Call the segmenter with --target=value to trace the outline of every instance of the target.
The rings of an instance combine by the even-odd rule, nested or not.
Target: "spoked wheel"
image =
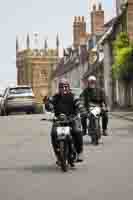
[[[66,146],[64,141],[60,141],[59,146],[60,144],[60,157],[59,155],[60,159],[59,157],[60,161],[60,165],[63,172],[67,172],[68,170],[67,154],[68,149],[67,151],[67,144]]]
[[[94,145],[98,145],[99,143],[99,120],[97,119],[95,119],[95,132],[94,136],[95,134]]]
[[[90,120],[91,135],[92,143],[92,144],[97,145],[99,144],[100,134],[100,132],[99,119],[97,119],[92,116]]]
[[[73,158],[69,158],[68,162],[70,166],[71,167],[75,167],[74,160]]]
[[[75,160],[76,156],[74,154],[70,154],[69,157],[68,162],[70,166],[71,167],[75,167]]]
[[[68,158],[68,162],[70,166],[71,167],[75,167],[75,163],[74,165],[76,158],[77,154],[76,153],[74,145],[71,139],[69,142],[69,147]]]

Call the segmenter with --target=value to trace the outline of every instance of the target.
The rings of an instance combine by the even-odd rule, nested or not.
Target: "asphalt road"
[[[88,136],[84,138],[84,162],[81,164],[77,164],[76,168],[66,173],[62,173],[59,168],[56,167],[54,155],[51,147],[49,134],[51,125],[49,122],[41,121],[43,117],[42,115],[21,115],[17,116],[0,117],[0,200],[80,200],[117,200],[133,200],[133,122],[122,119],[110,118],[109,133],[111,134],[107,137],[103,137],[99,146],[95,147],[89,144]]]

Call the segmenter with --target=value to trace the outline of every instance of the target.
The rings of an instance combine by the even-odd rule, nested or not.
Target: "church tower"
[[[51,84],[52,86],[51,79],[51,73],[53,69],[53,67],[57,64],[58,60],[57,49],[48,49],[47,40],[45,40],[42,49],[41,49],[36,45],[39,43],[36,43],[35,48],[32,49],[30,46],[30,41],[31,39],[28,34],[26,38],[26,49],[22,50],[20,48],[18,45],[18,40],[16,39],[16,57],[17,77],[17,81],[18,85],[30,85],[32,88],[36,98],[36,102],[41,103],[44,96],[52,94],[51,93]],[[36,35],[36,40],[38,39]]]

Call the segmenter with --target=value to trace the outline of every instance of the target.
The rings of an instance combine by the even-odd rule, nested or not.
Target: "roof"
[[[104,27],[110,27],[114,22],[117,18],[118,17],[115,17],[113,18],[106,23],[105,22]]]
[[[103,26],[107,27],[107,29],[104,34],[102,38],[101,37],[101,41],[98,42],[101,42],[103,44],[105,41],[106,40],[111,36],[116,26],[120,21],[123,16],[123,15],[125,11],[125,8],[122,13],[108,22]]]
[[[54,71],[53,76],[60,76],[66,73],[76,67],[76,59],[78,62],[78,57],[74,58],[72,59],[74,60],[70,60],[70,59],[65,63],[60,64],[62,65],[59,64],[58,68]]]
[[[7,87],[12,88],[31,88],[31,86],[27,85],[10,85]]]
[[[74,54],[70,56],[66,56],[66,60],[64,60],[64,58],[61,59],[59,64],[58,65],[57,69],[53,72],[52,76],[55,77],[56,77],[60,76],[72,70],[77,67],[80,63],[84,63],[87,60],[88,52],[89,51],[83,50],[82,49],[80,54],[78,53]],[[77,51],[78,50],[73,50],[73,52]]]

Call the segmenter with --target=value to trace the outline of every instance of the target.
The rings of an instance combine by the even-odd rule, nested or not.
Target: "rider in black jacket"
[[[102,119],[102,123],[103,135],[106,136],[107,136],[107,130],[108,120],[108,116],[107,101],[105,93],[103,89],[99,88],[96,87],[96,77],[94,76],[90,76],[88,79],[88,87],[81,93],[80,98],[81,96],[81,100],[82,106],[83,104],[86,109],[86,111],[89,107],[89,102],[98,103],[102,108],[102,114],[101,112]],[[87,124],[86,117],[82,117],[82,120],[83,134],[86,135],[87,128]]]
[[[69,82],[65,79],[63,79],[59,81],[59,93],[56,94],[48,99],[45,105],[45,108],[48,110],[52,110],[52,108],[54,112],[56,117],[57,117],[62,113],[68,116],[74,115],[76,116],[79,112],[83,113],[83,108],[80,103],[80,99],[76,97],[73,93],[71,93]],[[80,119],[78,118],[72,121],[72,134],[75,146],[75,148],[77,152],[77,161],[79,161],[79,162],[83,160],[82,156],[83,148],[83,140],[81,130],[81,126]],[[56,137],[56,128],[54,122],[51,133],[51,136],[53,148],[57,158],[58,158],[57,154]]]

